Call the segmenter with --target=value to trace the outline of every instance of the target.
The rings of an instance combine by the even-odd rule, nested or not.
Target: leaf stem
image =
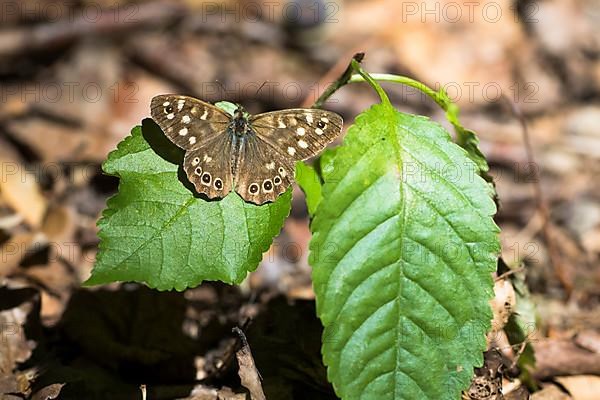
[[[489,169],[486,159],[479,149],[479,140],[477,136],[474,132],[463,127],[459,120],[459,108],[450,98],[442,87],[437,91],[422,83],[411,78],[399,75],[380,73],[367,73],[361,68],[360,63],[364,57],[364,53],[357,53],[353,58],[342,75],[328,87],[312,106],[314,108],[321,108],[325,101],[336,91],[348,83],[367,82],[376,90],[384,104],[391,104],[387,95],[378,82],[394,82],[412,87],[420,91],[428,96],[436,102],[445,112],[447,120],[451,123],[455,130],[456,134],[456,143],[467,151],[468,155],[475,163],[481,174],[492,186],[492,193],[496,193],[493,187],[493,179],[487,172]]]
[[[348,81],[348,83],[357,82],[365,82],[369,83],[378,94],[380,97],[383,104],[392,105],[387,95],[383,89],[379,84],[373,74],[369,74],[364,71],[361,67],[359,63],[352,59],[351,64],[353,68],[358,74],[352,75]],[[388,75],[386,74],[378,74],[381,75]],[[356,79],[360,77],[360,80]]]
[[[342,87],[347,84],[354,72],[353,63],[360,63],[364,57],[364,53],[356,53],[347,67],[337,80],[327,87],[327,88],[315,102],[310,108],[321,108],[327,99],[335,92]]]
[[[380,82],[391,82],[403,84],[417,89],[424,93],[434,100],[441,108],[447,111],[451,103],[445,93],[441,91],[437,92],[426,85],[420,82],[408,77],[398,75],[381,73],[371,73],[370,76],[373,80]],[[348,83],[354,83],[367,81],[362,74],[355,74],[349,79]]]

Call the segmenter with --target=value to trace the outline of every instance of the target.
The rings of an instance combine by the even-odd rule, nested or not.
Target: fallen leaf
[[[27,170],[24,165],[14,161],[8,160],[0,160],[1,169],[0,190],[0,194],[10,208],[18,212],[31,227],[38,227],[41,223],[47,208],[47,202],[45,198],[42,194],[36,176],[32,172]]]
[[[30,382],[37,376],[37,370],[16,371],[19,364],[28,360],[35,346],[35,342],[28,340],[24,331],[24,326],[33,311],[39,307],[39,298],[36,291],[30,288],[16,289],[11,289],[3,287],[0,291],[0,391],[0,398],[5,399],[5,395],[9,393],[18,393],[28,395],[30,390]]]
[[[540,391],[536,392],[531,396],[530,400],[572,400],[572,398],[560,390],[557,386],[553,385],[549,385]]]
[[[589,375],[581,375],[577,376],[572,376],[558,377],[555,379],[568,390],[574,400],[597,400],[600,393],[600,377]]]
[[[266,400],[261,384],[261,380],[245,336],[240,328],[234,328],[234,330],[240,337],[242,341],[242,348],[235,353],[239,364],[239,371],[238,373],[240,377],[242,385],[249,390],[252,400]]]
[[[12,273],[18,266],[21,261],[27,254],[30,251],[36,247],[42,245],[45,240],[42,235],[30,233],[20,233],[14,235],[0,246],[0,255],[2,255],[0,262],[0,276],[6,276]]]
[[[59,383],[55,384],[52,384],[43,388],[35,393],[31,398],[31,400],[50,400],[58,398],[58,397],[62,389],[62,387],[66,384]]]

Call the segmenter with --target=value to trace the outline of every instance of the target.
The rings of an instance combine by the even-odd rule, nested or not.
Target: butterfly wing
[[[342,117],[334,112],[316,109],[290,109],[286,110],[264,113],[250,118],[250,124],[260,139],[266,142],[279,153],[288,159],[293,160],[292,165],[297,161],[309,158],[317,154],[322,150],[341,133],[343,122]]]
[[[210,104],[188,96],[172,95],[160,95],[153,98],[151,102],[151,115],[153,119],[160,127],[168,138],[179,147],[186,150],[203,146],[217,136],[224,133],[230,121],[231,117],[219,108]]]
[[[188,178],[195,188],[198,193],[204,193],[209,199],[225,197],[231,190],[233,185],[232,162],[232,150],[231,135],[224,134],[216,137],[207,142],[203,146],[194,148],[186,152],[184,157],[183,168]]]
[[[267,143],[260,138],[253,135],[246,138],[241,144],[236,165],[237,165],[235,179],[235,191],[245,200],[259,205],[266,202],[273,201],[287,189],[291,184],[294,171],[294,163],[281,154]]]
[[[191,97],[176,95],[160,95],[153,98],[151,104],[151,115],[169,139],[175,144],[186,151],[183,164],[183,168],[188,178],[198,193],[202,193],[211,199],[227,195],[231,190],[233,182],[232,165],[232,148],[231,137],[226,132],[231,117],[219,108]]]

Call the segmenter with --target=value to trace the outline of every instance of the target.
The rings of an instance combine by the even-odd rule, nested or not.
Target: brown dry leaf
[[[45,241],[43,235],[30,233],[20,233],[14,235],[7,241],[0,246],[0,253],[2,256],[0,263],[0,277],[10,275],[18,266],[21,261],[29,251],[33,249],[37,246],[41,246]]]
[[[47,236],[49,241],[56,242],[68,239],[72,239],[76,229],[75,221],[76,215],[75,211],[71,208],[63,206],[54,206],[49,209],[41,227],[42,232]]]
[[[243,333],[239,328],[233,328],[240,336],[242,340],[242,348],[236,352],[236,356],[239,366],[239,371],[238,373],[240,377],[242,385],[249,390],[252,400],[266,400],[262,387],[261,380],[253,358],[249,346]]]
[[[120,89],[119,77],[122,75],[120,58],[115,48],[104,42],[84,41],[74,48],[68,59],[61,63],[57,64],[52,76],[47,80],[42,78],[36,83],[38,90],[37,96],[26,97],[27,100],[34,101],[35,107],[43,109],[45,113],[56,115],[68,120],[77,121],[84,126],[97,130],[102,130],[110,118],[111,108]]]
[[[535,393],[531,396],[530,400],[572,400],[572,398],[560,390],[556,385],[550,385]]]
[[[597,400],[600,393],[600,377],[589,375],[580,375],[578,376],[557,377],[556,380],[568,390],[574,400]]]
[[[596,353],[600,353],[600,333],[596,331],[592,330],[583,330],[585,331],[578,332],[574,338],[574,342],[579,346],[586,349]]]
[[[33,289],[19,289],[13,290],[6,288],[0,288],[0,326],[2,330],[2,340],[0,340],[0,398],[9,393],[16,393],[29,394],[30,382],[36,377],[36,370],[15,371],[18,365],[28,360],[35,346],[35,342],[27,340],[23,327],[27,321],[31,312],[36,309],[39,298]]]
[[[84,131],[80,128],[70,126],[43,118],[32,117],[25,119],[6,122],[7,129],[18,141],[27,143],[45,163],[42,169],[56,168],[56,162],[75,161],[90,161],[99,162],[103,160],[108,151],[115,147],[120,138],[109,138],[99,129],[89,129]]]
[[[76,223],[77,217],[77,213],[72,207],[60,206],[55,206],[50,208],[44,221],[41,228],[42,232],[46,235],[50,246],[50,257],[51,261],[64,260],[68,261],[71,265],[78,265],[81,260],[81,249],[74,238],[77,227]]]
[[[220,389],[217,394],[217,399],[220,400],[246,400],[247,398],[246,394],[244,393],[237,393],[233,392],[230,388],[226,387],[223,387],[225,388]],[[196,400],[198,399],[194,399],[192,400]]]
[[[41,305],[40,316],[45,326],[54,326],[60,319],[68,301],[73,288],[79,284],[77,277],[73,275],[63,262],[58,259],[56,251],[51,249],[49,262],[45,264],[30,266],[21,272],[36,283],[41,284]]]
[[[445,87],[451,98],[458,102],[462,109],[470,109],[498,100],[500,94],[513,95],[515,90],[512,59],[523,51],[522,44],[525,40],[524,33],[515,16],[511,0],[474,2],[461,4],[453,2],[406,2],[394,0],[379,0],[375,1],[349,3],[340,17],[341,24],[335,27],[336,40],[341,41],[344,48],[352,48],[357,43],[366,43],[369,38],[376,39],[373,46],[366,45],[364,50],[371,54],[370,47],[381,48],[387,42],[395,51],[397,61],[417,79],[436,88]]]
[[[116,96],[112,105],[112,118],[106,123],[106,129],[110,137],[115,138],[114,147],[117,143],[117,140],[129,133],[133,126],[140,124],[143,119],[149,117],[149,107],[151,99],[157,94],[172,93],[178,89],[170,85],[162,79],[158,79],[153,75],[148,73],[143,70],[130,67],[127,73],[127,82],[123,79],[118,83],[119,91],[115,93]]]
[[[0,181],[0,194],[8,206],[20,214],[29,225],[33,227],[38,227],[41,223],[47,208],[47,202],[40,189],[36,176],[25,168],[22,164],[8,159],[6,160],[0,160],[3,170],[3,175]]]
[[[532,343],[534,347],[536,360],[536,368],[533,375],[538,379],[544,379],[556,376],[565,375],[573,375],[600,374],[600,354],[598,354],[582,348],[571,340],[559,339],[543,339]]]
[[[470,386],[467,391],[463,392],[462,397],[463,400],[502,400],[502,368],[503,364],[502,359],[502,355],[493,349],[484,353],[484,363],[483,367],[475,368],[474,375]]]
[[[513,312],[516,304],[516,294],[510,280],[506,279],[502,279],[495,282],[494,289],[495,297],[490,301],[492,308],[493,314],[492,327],[493,331],[498,331],[502,330],[508,321],[510,316]]]
[[[509,381],[503,378],[503,388],[504,400],[530,400],[530,395],[529,390],[525,387],[519,379],[513,381]]]
[[[55,384],[52,384],[43,388],[35,393],[31,398],[31,400],[50,400],[58,398],[58,397],[62,389],[62,387],[66,384],[59,383]]]

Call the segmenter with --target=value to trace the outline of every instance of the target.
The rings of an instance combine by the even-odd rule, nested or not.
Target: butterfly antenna
[[[214,81],[219,85],[221,89],[223,94],[225,94],[227,92],[225,87],[224,84],[217,79]]]
[[[256,91],[254,97],[256,97],[260,91],[269,81],[267,80],[266,79]]]

